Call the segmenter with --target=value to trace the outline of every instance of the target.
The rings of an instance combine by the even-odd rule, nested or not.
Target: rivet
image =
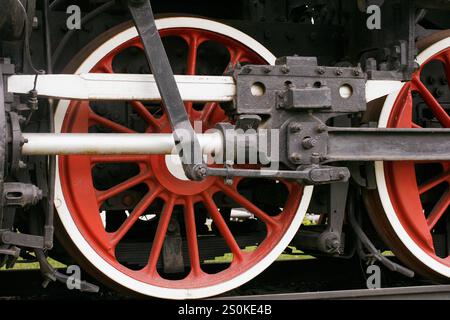
[[[290,71],[289,67],[288,66],[284,66],[281,68],[281,72],[284,74],[288,74]]]
[[[290,158],[291,162],[296,163],[297,163],[301,162],[302,156],[301,158],[301,154],[297,153],[294,153],[290,155]]]

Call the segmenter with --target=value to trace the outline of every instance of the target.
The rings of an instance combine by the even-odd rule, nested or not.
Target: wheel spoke
[[[97,197],[99,205],[104,202],[104,201],[113,197],[142,183],[146,180],[150,178],[152,176],[150,172],[145,172],[131,178],[105,191],[100,191],[97,193]]]
[[[191,269],[192,275],[196,276],[202,273],[200,263],[200,257],[198,245],[197,234],[195,220],[194,205],[191,197],[187,197],[186,200],[184,212],[185,218],[186,229],[186,233]]]
[[[187,66],[186,73],[188,75],[196,75],[197,59],[198,47],[200,44],[200,40],[198,36],[194,34],[190,36],[190,37],[186,39],[189,47],[188,52]]]
[[[435,177],[426,182],[419,186],[419,193],[422,194],[426,192],[440,184],[444,182],[444,181],[448,181],[450,178],[450,169],[449,169]]]
[[[448,189],[442,196],[433,208],[428,217],[427,220],[428,225],[430,230],[432,230],[440,219],[443,216],[450,204],[450,192]]]
[[[450,90],[450,51],[447,50],[443,55],[443,59],[445,66],[445,70],[447,82],[447,84]]]
[[[235,50],[231,48],[228,48],[228,49],[230,56],[229,66],[233,66],[232,67],[236,66],[237,63],[241,60],[243,56],[243,52],[239,50]]]
[[[157,130],[161,130],[162,126],[161,124],[151,113],[144,105],[142,102],[138,101],[131,101],[130,104],[143,119],[151,126],[155,129]]]
[[[400,221],[411,234],[415,235],[416,242],[420,243],[421,247],[431,254],[434,254],[434,244],[424,212],[424,208],[419,195],[419,187],[417,184],[417,179],[415,169],[415,163],[407,161],[385,163],[389,189],[393,198],[403,195],[407,195],[409,196],[401,199],[405,199],[396,205],[401,213],[399,216]]]
[[[203,109],[201,116],[201,121],[207,123],[209,122],[214,112],[214,109],[219,107],[219,104],[215,102],[211,102],[213,103],[207,103]]]
[[[185,39],[188,44],[189,49],[188,50],[187,64],[186,75],[196,75],[197,63],[198,48],[201,43],[201,40],[198,35],[194,34],[192,34],[188,36],[190,37],[185,37]],[[185,105],[186,111],[189,116],[193,115],[192,114],[193,106],[193,102],[186,102]]]
[[[135,133],[137,132],[117,123],[112,121],[97,114],[91,111],[89,116],[90,120],[99,125],[104,126],[116,132],[121,133]]]
[[[117,231],[112,235],[111,240],[111,244],[114,248],[122,239],[132,227],[139,218],[148,208],[153,202],[162,190],[159,186],[153,191],[149,193],[139,202],[131,213]]]
[[[112,65],[112,57],[108,57],[110,58],[104,60],[101,65],[97,67],[96,71],[98,72],[109,73],[114,73],[114,71]]]
[[[214,201],[210,195],[204,192],[202,196],[205,205],[220,233],[223,237],[232,253],[233,253],[233,257],[237,260],[242,260],[242,253],[240,248],[229,228],[216,205]]]
[[[243,196],[239,194],[236,190],[231,187],[225,185],[221,182],[219,186],[224,193],[234,201],[238,204],[242,206],[250,212],[260,219],[267,225],[268,231],[274,231],[271,229],[277,229],[278,226],[275,220],[266,213],[260,209],[247,199]]]
[[[412,79],[413,84],[415,85],[419,93],[438,121],[445,127],[450,127],[450,117],[445,110],[435,98],[432,94],[420,80],[416,75]]]
[[[156,272],[157,263],[160,255],[167,231],[168,226],[173,212],[175,201],[175,197],[171,195],[166,202],[164,206],[163,210],[160,216],[158,226],[154,238],[147,266],[146,268],[150,274]]]

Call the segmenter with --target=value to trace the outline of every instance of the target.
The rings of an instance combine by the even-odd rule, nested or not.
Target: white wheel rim
[[[391,226],[400,240],[407,249],[425,265],[432,270],[446,277],[450,278],[450,269],[430,256],[414,242],[405,229],[396,214],[388,192],[384,168],[384,163],[381,161],[377,161],[375,165],[376,182],[380,199],[387,218]],[[450,47],[450,38],[445,38],[426,49],[417,57],[416,62],[421,65],[429,60],[432,56],[449,47]],[[379,128],[386,128],[389,118],[398,95],[402,89],[404,84],[400,89],[388,95],[379,118]]]
[[[116,283],[135,292],[149,296],[170,299],[193,299],[214,296],[233,289],[249,281],[266,269],[272,262],[276,260],[289,244],[302,223],[312,196],[313,186],[305,186],[297,213],[287,231],[275,248],[264,258],[244,273],[228,281],[209,287],[190,289],[179,289],[158,287],[144,283],[122,273],[105,261],[90,245],[82,235],[74,222],[64,199],[59,172],[58,160],[56,162],[55,195],[55,205],[60,219],[65,230],[77,248],[94,267]],[[256,52],[271,65],[275,63],[275,56],[263,46],[252,38],[238,30],[226,25],[206,19],[181,17],[157,19],[157,29],[182,28],[191,28],[208,30],[228,37],[237,40]],[[87,73],[107,54],[123,43],[138,36],[136,29],[131,27],[105,42],[84,61],[75,73]],[[55,116],[55,131],[60,133],[70,101],[62,100],[58,104]]]

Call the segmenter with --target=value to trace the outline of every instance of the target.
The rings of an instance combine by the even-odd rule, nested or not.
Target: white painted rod
[[[131,101],[135,100],[144,101],[160,101],[161,97],[153,75],[131,74],[110,74],[89,73],[74,75],[67,74],[45,75],[39,75],[36,84],[36,89],[39,96],[58,99],[79,100],[114,100]],[[220,102],[231,101],[236,93],[236,87],[232,77],[220,76],[192,76],[179,75],[175,76],[183,101],[208,102]],[[13,75],[8,78],[8,93],[25,94],[34,88],[35,75]]]
[[[172,134],[86,134],[68,133],[64,134],[36,133],[22,133],[25,140],[22,150],[22,155],[130,155],[176,154],[175,149],[175,142]],[[220,133],[211,133],[207,134],[197,134],[203,153],[206,154],[216,153],[223,149],[223,141]]]
[[[50,75],[39,75],[35,86],[39,96],[58,99],[79,100],[114,100],[131,101],[135,100],[144,101],[160,101],[161,97],[153,75],[131,74],[113,74],[88,73],[75,75],[68,74]],[[183,101],[208,102],[221,102],[232,101],[237,91],[235,83],[232,77],[222,76],[192,76],[179,75],[175,76]],[[366,98],[367,102],[387,95],[401,88],[403,83],[399,81],[369,80],[366,84]],[[34,88],[35,75],[13,75],[8,78],[8,93],[25,94]]]

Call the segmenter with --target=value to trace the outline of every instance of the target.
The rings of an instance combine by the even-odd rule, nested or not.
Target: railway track
[[[371,289],[349,290],[342,290],[315,292],[290,293],[286,294],[270,294],[262,295],[240,296],[235,296],[228,298],[220,298],[217,300],[272,300],[270,301],[279,300],[375,300],[373,299],[382,300],[450,300],[450,285],[432,285],[430,286],[419,286],[407,287],[389,288]]]
[[[410,279],[382,268],[382,289],[367,289],[365,275],[358,260],[338,260],[325,264],[319,259],[312,260],[281,261],[274,264],[259,276],[248,283],[223,295],[213,298],[215,300],[317,300],[370,299],[450,299],[450,285],[439,285],[418,277]],[[6,271],[0,272],[0,282],[2,286],[0,292],[0,300],[129,300],[133,297],[114,292],[105,287],[100,287],[99,293],[84,293],[74,290],[68,290],[62,283],[50,283],[46,289],[42,287],[42,278],[38,270],[23,270],[19,271]],[[15,285],[19,279],[27,282],[28,286],[19,286]],[[83,280],[91,281],[96,284],[94,280],[83,274]]]

